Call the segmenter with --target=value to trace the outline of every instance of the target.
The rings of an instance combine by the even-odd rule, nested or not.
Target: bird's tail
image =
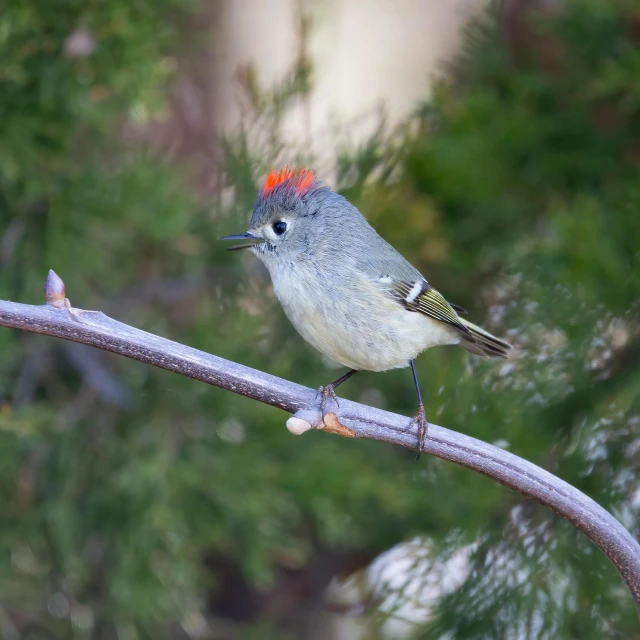
[[[460,320],[469,330],[469,334],[461,334],[461,339],[460,346],[470,352],[481,356],[499,358],[509,358],[509,354],[512,348],[510,344],[494,336],[488,332],[461,317]]]

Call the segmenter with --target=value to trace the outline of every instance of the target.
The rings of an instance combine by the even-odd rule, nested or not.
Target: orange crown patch
[[[294,188],[299,195],[303,195],[313,187],[316,183],[316,179],[315,175],[311,170],[303,169],[298,170],[297,168],[292,170],[288,166],[283,170],[281,170],[276,173],[273,169],[268,175],[262,190],[262,195],[267,195],[277,187],[282,184],[290,181],[289,188]]]

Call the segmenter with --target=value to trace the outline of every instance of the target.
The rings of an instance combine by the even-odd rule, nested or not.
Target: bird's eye
[[[275,234],[279,236],[283,235],[285,232],[287,228],[287,223],[283,221],[277,221],[272,224],[272,228]]]

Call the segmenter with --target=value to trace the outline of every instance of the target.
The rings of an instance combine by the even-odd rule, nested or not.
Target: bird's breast
[[[449,327],[420,314],[407,311],[371,280],[359,274],[321,274],[317,266],[306,266],[301,270],[293,266],[287,271],[280,270],[276,278],[272,276],[275,292],[287,316],[302,337],[323,354],[347,367],[360,370],[382,371],[404,366],[424,349],[437,344],[450,344],[457,341],[455,334]]]

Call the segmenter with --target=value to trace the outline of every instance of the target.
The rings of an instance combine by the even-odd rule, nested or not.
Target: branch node
[[[331,412],[324,415],[324,429],[326,432],[335,434],[343,437],[354,438],[356,437],[356,432],[352,429],[342,424],[335,413]]]
[[[312,425],[305,420],[295,416],[292,416],[287,420],[286,425],[287,429],[294,435],[301,435],[308,430],[312,429]]]
[[[300,435],[309,430],[314,429],[320,429],[324,428],[321,411],[317,410],[305,410],[298,410],[294,415],[289,418],[286,423],[287,428],[293,435]]]
[[[301,435],[307,431],[314,429],[323,430],[329,433],[351,438],[357,437],[354,430],[342,424],[336,414],[332,412],[322,415],[321,411],[314,409],[305,409],[298,411],[288,419],[286,425],[288,430],[295,435]]]
[[[66,296],[66,292],[64,283],[60,277],[51,269],[50,269],[46,278],[44,290],[46,304],[60,309],[71,306]]]
[[[100,314],[100,311],[85,310],[72,307],[70,301],[66,296],[65,284],[59,276],[51,269],[48,273],[44,288],[46,304],[57,309],[66,309],[73,320],[82,324],[81,316],[85,314]]]

